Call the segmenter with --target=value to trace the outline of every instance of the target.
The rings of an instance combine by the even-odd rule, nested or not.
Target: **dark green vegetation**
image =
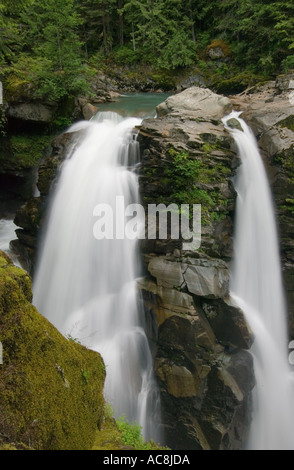
[[[207,225],[214,221],[220,221],[225,219],[229,212],[229,204],[231,201],[221,193],[218,186],[226,181],[231,171],[226,166],[221,163],[216,163],[209,158],[211,152],[218,149],[216,144],[204,143],[200,150],[202,156],[196,156],[185,151],[179,152],[171,147],[168,151],[167,157],[161,167],[144,168],[144,176],[152,180],[157,177],[160,181],[160,185],[158,194],[153,188],[153,197],[155,193],[157,203],[169,204],[174,203],[180,207],[181,204],[201,204],[202,208],[202,221],[203,225]],[[153,198],[149,197],[144,198],[145,205],[154,202]],[[190,208],[190,216],[192,216],[191,206]]]
[[[213,0],[209,2],[201,0],[46,0],[40,2],[36,0],[0,0],[0,76],[10,94],[24,94],[51,100],[61,100],[68,96],[89,93],[91,80],[97,71],[122,73],[119,67],[124,67],[124,72],[135,78],[140,69],[147,71],[155,82],[167,88],[175,86],[175,76],[199,73],[210,86],[222,91],[238,91],[256,80],[273,76],[294,66],[293,48],[294,6],[292,1],[246,0]]]
[[[44,150],[50,143],[50,137],[43,135],[33,135],[19,134],[11,137],[10,141],[3,140],[2,144],[2,148],[0,151],[0,161],[1,169],[6,171],[10,170],[12,171],[34,167],[42,158]],[[9,161],[6,157],[8,151],[10,156]],[[4,148],[6,143],[9,148],[8,149]]]

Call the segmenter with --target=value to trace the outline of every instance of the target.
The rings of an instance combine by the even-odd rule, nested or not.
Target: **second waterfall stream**
[[[68,132],[78,131],[79,137],[62,166],[50,206],[44,235],[40,248],[40,254],[35,275],[34,290],[34,303],[40,312],[65,335],[76,339],[86,346],[99,352],[103,357],[106,367],[105,398],[112,406],[117,416],[124,415],[130,422],[135,421],[141,425],[144,438],[159,441],[160,399],[153,371],[152,356],[145,330],[144,317],[136,286],[136,279],[141,273],[137,240],[120,237],[108,237],[98,240],[93,233],[95,218],[94,208],[100,203],[115,210],[117,198],[124,201],[125,205],[139,202],[138,180],[133,168],[138,157],[138,147],[133,130],[141,121],[136,118],[121,118],[117,113],[99,113],[93,121],[77,123]],[[122,228],[114,226],[114,231]]]
[[[253,399],[253,416],[249,438],[246,448],[250,450],[294,450],[294,434],[293,430],[294,410],[294,388],[293,377],[288,360],[288,343],[286,311],[282,281],[278,240],[273,202],[266,173],[255,138],[251,130],[239,116],[240,113],[234,112],[222,120],[236,141],[241,162],[235,183],[237,199],[235,226],[234,261],[231,276],[231,296],[242,309],[253,332],[254,342],[252,349],[256,381]],[[230,128],[230,119],[238,120],[242,130]]]

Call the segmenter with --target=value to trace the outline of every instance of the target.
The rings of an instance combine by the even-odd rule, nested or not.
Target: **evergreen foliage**
[[[97,70],[106,64],[112,69],[116,65],[136,66],[146,64],[158,72],[175,71],[185,68],[197,68],[226,80],[241,74],[271,77],[294,67],[294,5],[292,1],[250,0],[213,0],[209,2],[202,0],[45,0],[0,0],[0,79],[8,77],[11,82],[32,83],[38,95],[51,100],[57,100],[86,91],[93,68]],[[207,47],[220,41],[230,52],[222,62],[209,57]]]

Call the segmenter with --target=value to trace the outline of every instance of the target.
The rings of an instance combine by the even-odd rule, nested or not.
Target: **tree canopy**
[[[204,0],[41,0],[0,0],[0,53],[1,75],[12,73],[25,83],[31,81],[37,86],[40,95],[44,94],[56,100],[68,94],[74,94],[86,87],[87,75],[94,63],[98,69],[104,62],[129,66],[140,64],[147,64],[155,69],[171,71],[203,64],[208,61],[207,46],[218,39],[230,52],[230,66],[240,71],[249,70],[253,73],[272,75],[294,67],[294,5],[292,0],[277,1],[265,0],[212,0],[208,2]]]

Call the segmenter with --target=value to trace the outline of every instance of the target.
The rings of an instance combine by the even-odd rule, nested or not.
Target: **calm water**
[[[124,117],[138,117],[142,118],[155,117],[156,115],[156,106],[166,100],[171,94],[165,93],[136,93],[134,94],[127,94],[123,95],[119,98],[115,102],[102,104],[98,104],[99,111],[112,111],[117,113]]]

